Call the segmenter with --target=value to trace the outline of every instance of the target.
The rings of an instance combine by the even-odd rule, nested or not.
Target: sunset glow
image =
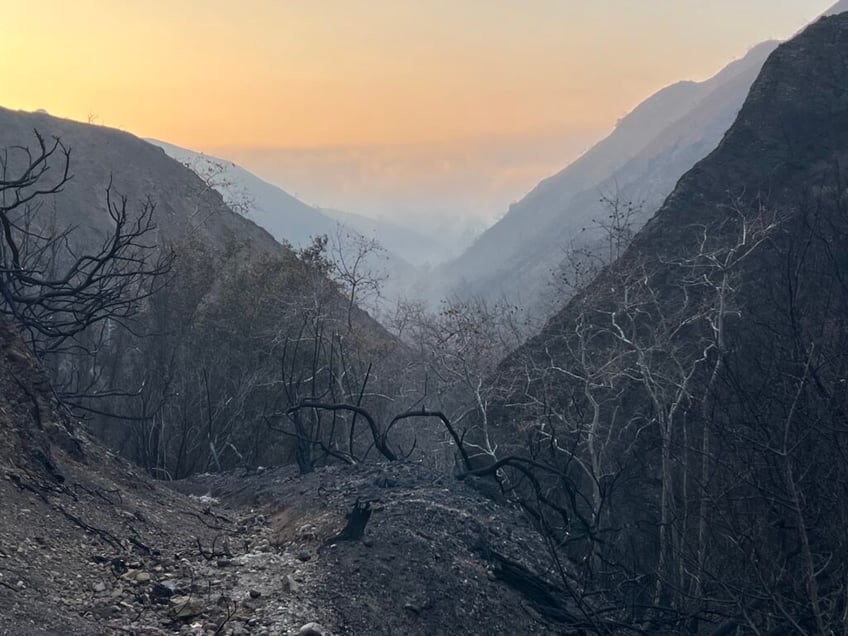
[[[18,2],[3,1],[4,34],[0,41],[0,105],[29,110],[43,108],[56,115],[97,122],[191,147],[308,147],[404,143],[577,132],[606,129],[642,99],[664,85],[683,78],[703,79],[762,39],[788,36],[832,3],[828,0],[679,1],[475,0],[179,0],[97,0]]]

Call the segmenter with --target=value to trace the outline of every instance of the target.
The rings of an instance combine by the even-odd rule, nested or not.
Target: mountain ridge
[[[268,232],[252,221],[235,214],[224,203],[220,196],[205,184],[192,172],[171,159],[163,151],[124,131],[54,117],[46,113],[17,111],[0,107],[0,147],[27,147],[36,143],[34,130],[46,138],[57,137],[70,151],[70,179],[60,194],[65,205],[57,207],[57,219],[62,226],[72,225],[76,227],[73,238],[82,241],[100,240],[108,217],[106,209],[106,190],[111,184],[113,194],[126,197],[129,209],[136,209],[148,200],[155,206],[156,237],[164,239],[163,243],[172,242],[183,236],[193,235],[221,247],[235,240],[250,242],[259,252],[277,252],[281,247]],[[11,157],[13,165],[20,157]],[[73,218],[66,216],[68,210]]]
[[[767,56],[777,45],[770,40],[751,48],[743,58],[733,61],[705,82],[679,82],[663,89],[638,106],[611,134],[559,173],[543,181],[520,202],[512,206],[505,217],[482,235],[465,253],[439,270],[445,277],[447,287],[492,298],[506,297],[515,300],[514,289],[523,289],[521,302],[537,307],[545,294],[545,285],[572,243],[590,248],[594,240],[579,236],[607,213],[599,203],[602,196],[631,201],[638,206],[645,202],[634,220],[635,230],[650,216],[686,169],[717,144],[742,102],[749,86]],[[609,150],[630,142],[630,138],[620,134],[631,128],[639,131],[636,146],[627,153],[615,152],[608,156]],[[643,115],[659,108],[661,115],[653,123]],[[672,95],[671,108],[662,107],[667,95]],[[671,154],[675,149],[683,158]]]

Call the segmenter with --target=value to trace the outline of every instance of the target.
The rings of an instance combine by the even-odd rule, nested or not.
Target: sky
[[[409,173],[392,177],[415,180],[422,148],[444,147],[425,163],[464,162],[483,182],[492,143],[503,153],[532,158],[534,144],[543,144],[546,160],[507,162],[514,186],[503,197],[516,197],[549,171],[564,165],[647,96],[678,79],[705,79],[763,39],[788,37],[832,4],[831,0],[78,0],[0,0],[3,23],[0,44],[0,106],[28,110],[44,109],[55,115],[112,126],[193,149],[252,160],[274,150],[307,151],[330,157],[329,149],[373,149],[384,158],[387,149]],[[339,175],[307,193],[313,200],[348,175]],[[355,170],[368,172],[370,150],[354,151],[363,157]],[[264,175],[280,181],[281,174],[266,166]],[[549,152],[551,140],[559,140],[559,154]],[[452,150],[460,146],[475,149],[470,155]]]

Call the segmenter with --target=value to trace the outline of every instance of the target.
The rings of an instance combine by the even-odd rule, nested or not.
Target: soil
[[[303,477],[291,466],[244,474],[205,475],[171,485],[154,481],[93,440],[58,409],[35,362],[20,341],[0,325],[0,636],[103,634],[228,636],[303,634],[568,634],[569,612],[538,591],[548,589],[547,550],[520,512],[486,498],[464,483],[414,464],[325,467]],[[365,520],[364,532],[341,532],[357,502]]]
[[[228,507],[252,507],[264,521],[260,536],[271,545],[272,554],[309,558],[309,594],[322,623],[332,634],[541,634],[568,633],[568,629],[542,616],[553,608],[538,604],[538,598],[503,580],[500,557],[546,579],[548,564],[546,548],[521,514],[492,501],[452,477],[432,472],[417,464],[393,463],[357,467],[331,466],[301,477],[294,468],[277,468],[254,476],[204,475],[178,485],[185,492],[210,493]],[[357,502],[370,505],[371,515],[361,540],[337,540]],[[269,597],[279,594],[285,578],[276,572],[264,581]]]

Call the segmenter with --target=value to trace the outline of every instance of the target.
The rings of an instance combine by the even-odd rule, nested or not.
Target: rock
[[[432,608],[432,602],[429,597],[425,597],[410,598],[404,603],[403,608],[415,614],[420,614],[425,610]]]
[[[252,599],[256,599],[260,597],[261,596],[261,592],[255,589],[250,589],[249,594]]]
[[[174,618],[181,619],[188,619],[200,615],[203,611],[203,605],[198,599],[188,596],[175,596],[170,599],[171,610],[171,614]]]
[[[312,555],[307,551],[302,551],[297,554],[297,559],[303,562],[309,561],[311,559]]]
[[[284,583],[284,589],[290,593],[294,593],[299,592],[300,586],[295,580],[291,574],[287,574]]]
[[[111,566],[114,573],[119,576],[127,573],[128,569],[126,564],[123,559],[116,558],[111,560]]]
[[[219,568],[221,568],[226,567],[231,565],[231,561],[229,559],[221,558],[223,559],[218,559],[216,563]]]
[[[137,584],[142,584],[149,583],[151,579],[151,575],[147,572],[135,569],[130,569],[120,577],[123,579],[135,582]]]
[[[267,539],[263,538],[258,541],[255,548],[257,552],[266,552],[271,550],[271,542]]]
[[[151,592],[154,599],[170,599],[174,594],[174,588],[170,586],[163,583],[157,583],[153,585]]]
[[[94,610],[94,615],[102,619],[109,619],[119,615],[121,611],[119,607],[114,605],[112,606],[102,607]]]
[[[106,587],[105,583],[101,582],[98,582],[93,585],[93,588],[94,592],[101,593],[105,591]]]
[[[310,622],[302,626],[298,632],[298,636],[325,636],[324,628],[318,623],[314,622]]]

